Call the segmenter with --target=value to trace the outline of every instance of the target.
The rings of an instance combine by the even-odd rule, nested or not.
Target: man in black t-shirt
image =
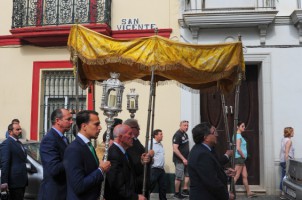
[[[180,199],[184,199],[187,196],[189,196],[188,184],[189,182],[189,176],[187,168],[189,152],[189,140],[188,136],[186,132],[188,131],[188,125],[189,121],[184,120],[180,122],[180,129],[174,134],[172,142],[173,144],[173,161],[175,165],[175,193],[174,198]],[[184,180],[183,189],[181,194],[180,189],[180,188],[182,180]]]

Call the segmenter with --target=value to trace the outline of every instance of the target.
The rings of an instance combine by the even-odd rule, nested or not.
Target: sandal
[[[254,193],[251,193],[247,195],[247,198],[253,198],[258,196]]]

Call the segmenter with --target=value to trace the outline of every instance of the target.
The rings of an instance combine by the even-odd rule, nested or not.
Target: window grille
[[[60,108],[64,108],[74,112],[76,111],[76,80],[73,74],[73,71],[42,71],[42,79],[41,96],[40,119],[40,140],[45,135],[52,126],[50,118],[51,114],[55,109]],[[86,110],[86,91],[79,87],[78,90],[79,107],[77,108],[80,110]],[[70,130],[65,134],[71,142],[74,138],[74,134],[76,134],[75,123],[75,114],[73,114],[74,124]]]

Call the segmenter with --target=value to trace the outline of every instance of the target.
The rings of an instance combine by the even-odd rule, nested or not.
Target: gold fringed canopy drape
[[[110,76],[110,72],[115,72],[120,73],[120,81],[128,81],[137,79],[150,80],[150,75],[153,67],[157,81],[174,80],[180,83],[195,89],[204,89],[212,86],[216,86],[223,92],[230,92],[238,81],[238,74],[244,74],[245,69],[242,46],[242,42],[227,43],[211,45],[195,45],[177,42],[156,35],[154,36],[128,40],[117,40],[90,30],[80,25],[74,25],[71,29],[68,41],[68,47],[71,53],[71,59],[75,67],[78,66],[79,80],[83,88],[87,87],[91,81],[99,81],[108,79]]]

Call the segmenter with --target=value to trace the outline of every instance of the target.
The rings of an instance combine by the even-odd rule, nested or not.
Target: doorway
[[[242,81],[240,89],[239,106],[239,121],[243,121],[246,126],[246,131],[242,134],[245,138],[248,144],[248,155],[246,163],[248,174],[249,185],[260,185],[259,153],[259,109],[258,86],[258,82],[259,70],[258,65],[246,65],[246,80]],[[200,111],[201,121],[207,121],[216,127],[219,135],[216,150],[219,155],[223,155],[228,148],[228,138],[225,129],[222,110],[220,92],[214,92],[216,93],[200,94]],[[227,111],[227,115],[229,128],[232,138],[233,133],[235,93],[233,92],[225,96],[226,105],[224,109]],[[240,180],[237,184],[241,184]]]

